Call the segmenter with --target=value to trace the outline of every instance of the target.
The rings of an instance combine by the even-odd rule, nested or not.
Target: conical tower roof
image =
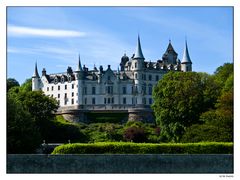
[[[38,73],[37,65],[37,61],[35,64],[35,70],[33,76],[34,77],[39,78],[40,77]]]
[[[138,34],[138,40],[136,50],[133,58],[136,59],[145,59],[142,52],[140,40],[140,38]]]
[[[80,57],[80,53],[79,56],[78,65],[76,70],[77,72],[82,71],[83,71],[81,64]]]
[[[187,41],[185,41],[185,46],[182,60],[182,63],[192,63],[190,58],[188,50]]]

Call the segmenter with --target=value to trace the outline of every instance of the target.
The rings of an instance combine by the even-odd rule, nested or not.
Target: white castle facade
[[[170,40],[166,52],[163,54],[162,59],[156,60],[156,62],[146,61],[145,60],[141,47],[140,39],[138,35],[136,50],[132,57],[130,59],[126,54],[121,58],[120,69],[116,70],[112,70],[110,64],[105,71],[102,66],[90,70],[86,67],[81,65],[80,56],[75,71],[69,66],[66,73],[47,74],[46,69],[43,68],[41,78],[39,75],[36,63],[35,70],[32,79],[32,90],[42,90],[45,94],[54,98],[58,101],[59,105],[58,113],[63,114],[65,118],[74,121],[81,121],[86,122],[88,118],[84,115],[88,112],[107,112],[112,113],[117,112],[128,113],[128,117],[131,121],[137,119],[147,121],[152,121],[153,117],[151,108],[150,107],[153,102],[152,95],[153,86],[169,71],[192,71],[192,64],[188,50],[187,43],[186,41],[182,60],[178,60],[178,55],[175,51]]]

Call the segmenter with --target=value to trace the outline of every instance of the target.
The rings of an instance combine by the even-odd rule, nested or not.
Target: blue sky
[[[95,63],[97,68],[102,64],[105,70],[107,65],[111,64],[112,69],[117,69],[124,52],[131,57],[135,50],[138,32],[140,34],[142,49],[146,60],[154,61],[161,58],[166,49],[170,38],[175,51],[178,53],[178,59],[182,59],[185,38],[187,37],[189,51],[191,59],[193,63],[193,70],[199,72],[206,72],[211,74],[215,71],[217,67],[227,62],[233,62],[233,9],[230,7],[7,7],[7,76],[15,79],[22,83],[33,75],[34,67],[36,60],[38,64],[39,75],[43,67],[47,69],[47,73],[52,73],[65,72],[68,66],[71,66],[75,71],[79,53],[81,57],[81,63],[92,69]]]

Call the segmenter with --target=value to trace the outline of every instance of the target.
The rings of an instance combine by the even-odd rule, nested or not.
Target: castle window
[[[49,87],[47,87],[47,91],[49,91]]]
[[[143,85],[142,88],[142,93],[145,94],[146,94],[146,85]]]
[[[51,88],[52,92],[54,90],[54,86],[52,86]]]
[[[160,76],[156,75],[156,81],[159,81],[159,77]]]
[[[58,98],[60,98],[60,94],[58,94]]]
[[[122,87],[123,92],[121,93],[126,94],[126,87]]]
[[[65,82],[64,75],[61,79],[61,83],[64,83]]]
[[[132,98],[132,104],[134,104],[134,98]]]
[[[152,75],[149,75],[149,81],[152,81]]]
[[[84,101],[85,104],[87,104],[87,98],[85,98]]]
[[[60,100],[56,101],[58,102],[58,105],[60,105]]]
[[[137,68],[137,62],[135,62],[135,68]]]
[[[146,98],[142,98],[142,103],[145,104],[146,104]]]
[[[54,83],[57,84],[58,82],[58,78],[56,76],[54,79]]]
[[[138,93],[138,88],[139,87],[135,86],[135,93]]]
[[[64,103],[65,106],[67,104],[67,100],[65,98]]]
[[[113,87],[112,86],[108,86],[106,87],[106,91],[108,94],[112,94],[113,92]]]
[[[126,104],[126,97],[124,97],[123,100],[123,104]]]
[[[74,104],[74,99],[73,100],[72,98],[71,103]]]
[[[84,87],[84,93],[86,96],[87,92],[87,87]]]
[[[106,104],[106,98],[104,98],[104,104]]]
[[[67,94],[66,92],[64,98],[66,99],[67,98]]]
[[[74,84],[72,84],[72,89],[74,89]]]
[[[108,104],[112,103],[111,102],[111,98],[108,98]]]
[[[138,79],[137,72],[135,75],[135,79]]]
[[[92,93],[93,95],[96,94],[96,88],[94,87],[92,87]]]
[[[65,85],[65,91],[67,89],[67,85]]]
[[[114,97],[112,97],[112,104],[114,104]]]
[[[152,85],[150,84],[148,88],[149,94],[150,95],[152,95]]]
[[[70,75],[68,78],[68,82],[70,83],[72,79]]]
[[[60,90],[60,86],[58,86],[58,90]]]
[[[146,80],[146,75],[144,74],[142,74],[142,80]]]
[[[72,97],[74,97],[74,92],[72,92]]]
[[[92,98],[92,104],[95,105],[95,98]]]
[[[152,98],[149,98],[149,105],[153,104],[152,103]]]

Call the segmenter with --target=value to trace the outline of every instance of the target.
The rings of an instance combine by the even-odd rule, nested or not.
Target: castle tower
[[[78,63],[78,64],[75,72],[77,81],[78,89],[78,104],[81,105],[83,104],[83,88],[84,90],[83,86],[84,74],[83,69],[81,65],[80,55],[79,54]]]
[[[181,70],[184,72],[192,71],[192,62],[190,58],[188,50],[187,41],[185,41],[185,46],[182,60],[181,65]]]
[[[138,39],[136,48],[135,53],[132,59],[132,61],[131,70],[135,71],[138,70],[142,70],[144,67],[144,59],[145,59],[142,52],[140,40],[140,38],[138,34]]]
[[[35,64],[35,68],[34,73],[32,77],[32,89],[33,91],[40,90],[40,77],[38,73],[37,65],[37,61]]]
[[[138,34],[137,46],[136,47],[135,53],[131,60],[131,66],[130,70],[133,71],[133,76],[135,88],[136,92],[137,92],[136,97],[136,105],[142,105],[143,103],[143,99],[141,94],[142,84],[142,74],[145,67],[144,62],[145,59],[143,54],[142,52],[140,38]]]

